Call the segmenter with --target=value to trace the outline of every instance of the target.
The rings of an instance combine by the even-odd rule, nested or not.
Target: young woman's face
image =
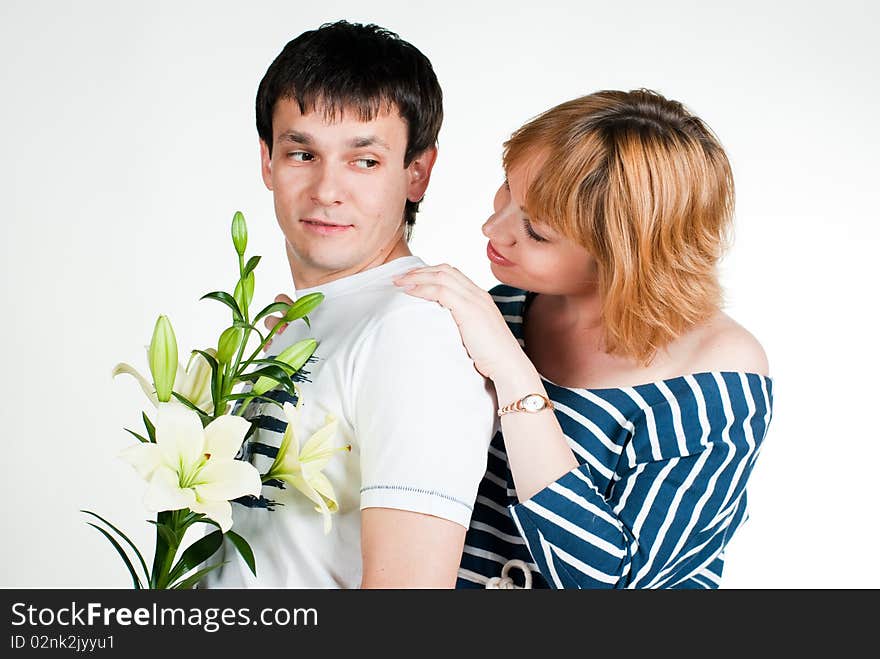
[[[597,278],[596,262],[587,250],[551,228],[537,218],[530,217],[524,210],[525,195],[534,173],[542,163],[533,159],[516,166],[509,172],[507,180],[499,187],[494,199],[494,212],[481,228],[488,240],[487,253],[493,274],[503,283],[532,292],[556,295],[585,295],[594,291]]]

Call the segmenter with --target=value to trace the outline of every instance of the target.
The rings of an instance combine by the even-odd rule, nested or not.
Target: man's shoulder
[[[438,303],[411,296],[400,289],[396,289],[382,292],[374,296],[367,318],[374,329],[384,332],[402,331],[406,333],[414,328],[429,329],[438,332],[452,332],[459,337],[457,327],[450,312]]]

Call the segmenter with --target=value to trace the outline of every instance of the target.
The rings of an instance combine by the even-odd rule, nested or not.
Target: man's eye
[[[354,160],[356,167],[363,169],[368,169],[376,167],[379,163],[375,160],[367,158],[363,158]]]
[[[301,162],[305,162],[310,161],[314,159],[313,155],[307,152],[298,151],[288,153],[288,157],[296,161]]]

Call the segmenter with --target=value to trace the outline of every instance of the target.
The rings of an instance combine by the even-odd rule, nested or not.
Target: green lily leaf
[[[244,538],[233,531],[229,530],[225,535],[237,550],[250,569],[254,576],[256,576],[255,560],[253,552],[250,546]]]
[[[260,395],[264,394],[272,388],[272,382],[276,382],[283,385],[288,391],[294,391],[294,384],[287,372],[280,367],[269,365],[238,377],[242,380],[256,382],[262,378],[265,379],[258,385],[254,385],[252,392],[256,395]]]
[[[150,443],[150,440],[131,430],[126,428],[122,428],[128,432],[140,441],[140,442],[145,443]]]
[[[205,351],[196,349],[192,351],[202,356],[208,363],[211,369],[211,384],[212,400],[216,400],[218,396],[221,365],[213,355]],[[200,417],[204,427],[214,418],[196,406],[195,408],[191,408],[200,413]]]
[[[91,511],[85,510],[79,511],[92,516],[98,519],[109,527],[129,545],[139,560],[145,575],[149,580],[149,571],[142,555],[134,543],[129,539],[127,535],[107,520]]]
[[[224,561],[224,562],[209,566],[198,571],[189,577],[171,587],[173,589],[190,589],[204,577],[208,573],[228,563],[228,561]]]
[[[176,392],[172,392],[172,395],[179,401],[187,407],[194,411],[199,415],[203,425],[209,423],[213,418],[195,405],[195,404]]]
[[[248,261],[242,273],[242,278],[246,277],[254,270],[261,259],[261,256],[252,256]]]
[[[96,529],[104,535],[113,546],[124,562],[133,580],[134,588],[138,590],[143,589],[143,587],[139,579],[129,558],[117,541],[106,531],[97,525],[90,522],[86,523]]]
[[[211,366],[215,368],[219,366],[218,360],[211,354],[203,350],[196,349],[191,352],[197,353],[204,357]]]
[[[176,546],[180,543],[176,533],[169,525],[153,520],[147,520],[147,522],[155,525],[159,534],[161,536],[167,547]]]
[[[283,302],[276,302],[267,306],[257,314],[257,315],[254,319],[254,323],[271,314],[278,312],[282,312],[286,314],[291,305]]]
[[[283,408],[283,404],[274,399],[267,396],[257,396],[251,393],[239,393],[237,394],[230,394],[222,398],[224,402],[236,400],[241,400],[250,399],[273,404]]]
[[[155,428],[151,420],[147,417],[146,413],[142,412],[142,416],[149,438],[152,443],[156,443],[155,432]]]
[[[204,295],[199,299],[213,299],[221,302],[229,307],[233,313],[233,319],[243,321],[244,319],[239,306],[234,297],[227,293],[222,291],[215,291]]]
[[[172,569],[169,575],[168,583],[172,583],[211,557],[222,546],[223,538],[222,531],[218,530],[207,535],[192,543],[182,554],[177,563]]]
[[[263,358],[253,360],[252,364],[266,364],[278,366],[290,374],[296,373],[299,369],[292,365],[274,358]]]

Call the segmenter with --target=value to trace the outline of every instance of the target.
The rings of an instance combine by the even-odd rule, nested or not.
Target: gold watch
[[[531,393],[516,401],[504,406],[496,411],[499,417],[512,412],[521,412],[536,413],[546,409],[554,409],[553,403],[548,398],[541,394],[535,393]]]

